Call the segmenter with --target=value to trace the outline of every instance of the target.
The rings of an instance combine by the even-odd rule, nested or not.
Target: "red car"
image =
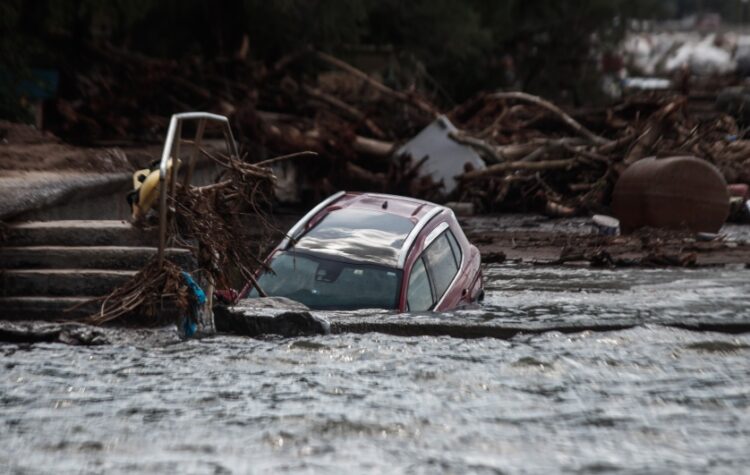
[[[348,310],[370,308],[391,309],[401,311],[446,311],[475,302],[483,297],[479,250],[470,244],[450,209],[425,201],[393,195],[341,191],[320,203],[298,222],[289,232],[287,237],[269,254],[268,263],[274,272],[264,272],[258,278],[260,286],[269,296],[283,296],[300,302],[312,309]],[[257,290],[247,285],[239,297],[258,297]]]

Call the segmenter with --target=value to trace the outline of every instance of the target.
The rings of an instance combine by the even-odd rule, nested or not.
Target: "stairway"
[[[90,315],[99,308],[97,304],[87,304],[71,312],[66,309],[95,297],[104,295],[134,275],[157,251],[158,238],[155,232],[145,232],[124,221],[102,220],[69,220],[59,221],[30,222],[13,224],[3,231],[5,235],[0,248],[0,319],[11,320],[70,320]],[[193,259],[187,249],[167,248],[166,256],[188,270]]]

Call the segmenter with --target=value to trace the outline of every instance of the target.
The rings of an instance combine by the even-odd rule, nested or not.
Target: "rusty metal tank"
[[[729,196],[726,182],[717,168],[708,162],[695,157],[685,156],[665,158],[646,158],[632,164],[623,172],[615,186],[612,199],[612,212],[620,221],[621,231],[627,233],[644,226],[674,229],[688,229],[695,232],[718,232],[729,215]]]

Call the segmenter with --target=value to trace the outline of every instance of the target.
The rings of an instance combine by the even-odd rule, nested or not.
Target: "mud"
[[[477,245],[483,256],[483,262],[502,262],[506,260],[541,265],[558,265],[589,266],[610,268],[627,267],[700,267],[750,263],[750,226],[726,224],[715,238],[711,239],[688,232],[653,229],[642,229],[628,235],[614,236],[600,236],[589,218],[574,218],[556,219],[538,215],[510,214],[498,216],[483,216],[460,219],[470,241]]]

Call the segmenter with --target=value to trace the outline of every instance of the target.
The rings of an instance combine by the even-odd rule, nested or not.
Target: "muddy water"
[[[639,473],[741,473],[750,468],[750,336],[688,331],[657,325],[661,321],[750,321],[750,270],[738,269],[594,271],[590,270],[511,266],[487,267],[487,298],[483,308],[454,314],[451,318],[517,323],[526,321],[591,323],[623,319],[640,324],[625,331],[522,335],[509,340],[436,337],[399,337],[373,333],[262,340],[225,336],[174,344],[137,343],[85,348],[54,344],[0,346],[0,473],[558,473],[634,472]]]
[[[601,323],[617,321],[631,323],[693,323],[750,322],[750,271],[742,266],[693,269],[634,269],[604,270],[581,268],[574,270],[560,267],[508,266],[492,266],[485,270],[487,298],[481,310],[497,321],[512,323],[519,322]]]

